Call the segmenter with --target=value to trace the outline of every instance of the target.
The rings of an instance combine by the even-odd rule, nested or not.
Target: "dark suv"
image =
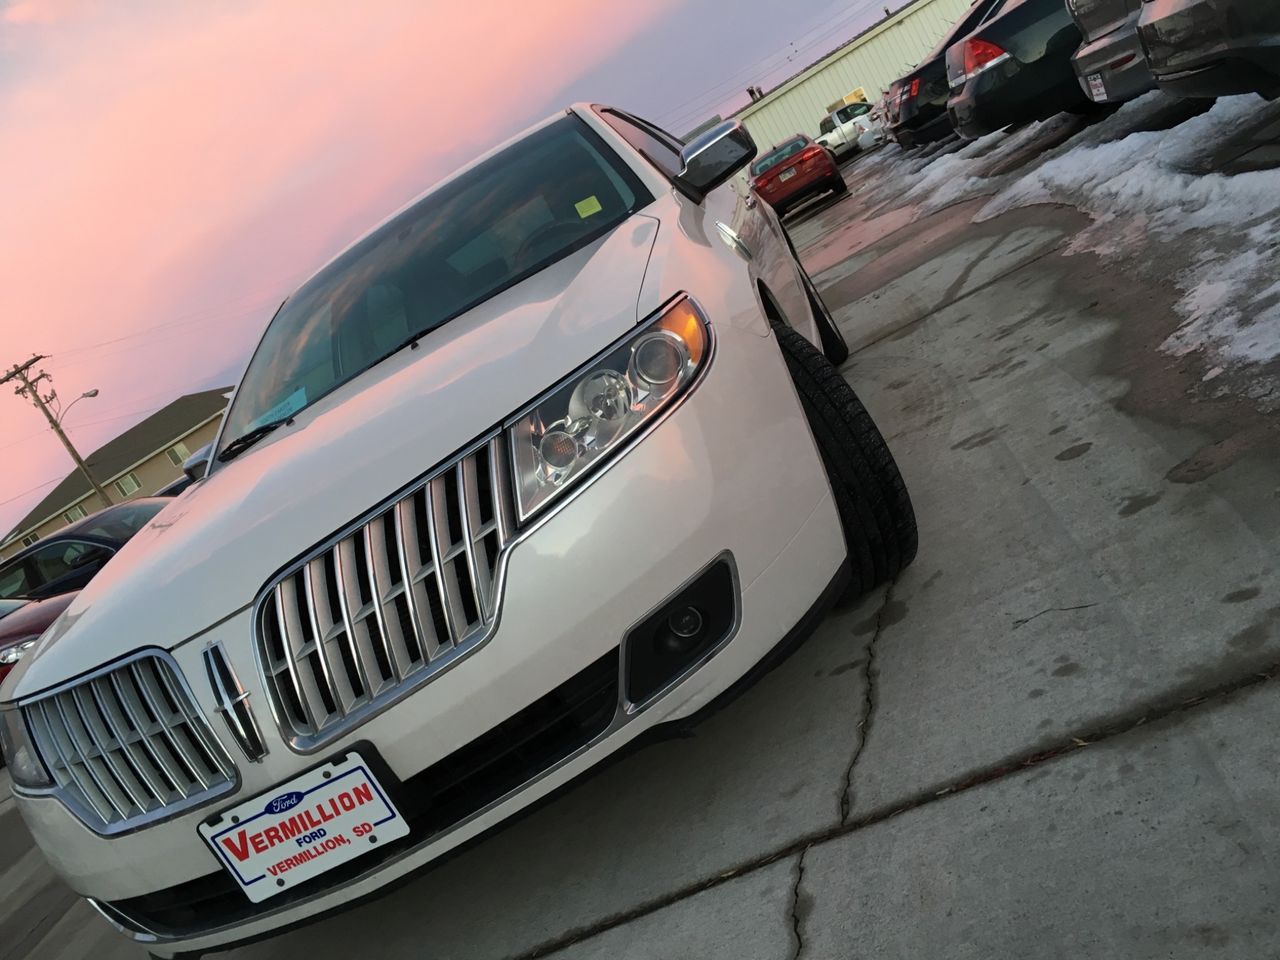
[[[1151,71],[1161,89],[1178,96],[1208,98],[1256,92],[1272,100],[1280,96],[1280,4],[1272,0],[1144,0],[1138,32]]]

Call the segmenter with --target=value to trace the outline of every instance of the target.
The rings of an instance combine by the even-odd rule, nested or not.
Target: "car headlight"
[[[689,387],[709,353],[710,339],[706,319],[690,299],[685,297],[665,308],[658,316],[574,374],[513,421],[509,428],[519,519],[524,522],[621,447]]]
[[[25,720],[17,707],[0,708],[0,747],[14,783],[20,787],[43,788],[53,786],[53,782],[32,741]]]
[[[21,658],[36,642],[37,638],[34,637],[23,642],[7,647],[0,651],[0,665],[12,665],[17,663]]]

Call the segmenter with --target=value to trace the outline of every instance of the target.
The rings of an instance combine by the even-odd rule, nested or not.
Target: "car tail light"
[[[801,162],[810,162],[826,155],[826,149],[820,146],[814,145],[805,149],[796,159]]]
[[[920,78],[916,78],[912,80],[909,90],[909,96],[913,98],[918,96],[921,84]]]
[[[977,38],[972,38],[965,41],[964,48],[964,75],[971,77],[1007,59],[1009,55],[999,46],[989,41]]]

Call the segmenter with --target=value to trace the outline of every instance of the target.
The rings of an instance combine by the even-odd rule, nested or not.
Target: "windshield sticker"
[[[597,213],[601,212],[603,208],[601,203],[595,195],[593,195],[575,204],[575,208],[580,218],[584,220]]]
[[[297,412],[306,406],[306,393],[305,388],[299,388],[266,411],[249,425],[250,430],[262,425],[288,417]]]

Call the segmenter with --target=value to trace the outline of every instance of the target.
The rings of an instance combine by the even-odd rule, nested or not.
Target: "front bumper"
[[[1121,103],[1135,98],[1156,88],[1155,80],[1148,68],[1137,32],[1137,14],[1113,31],[1082,46],[1074,56],[1072,62],[1082,90],[1087,97],[1099,103]],[[1090,77],[1097,77],[1103,85],[1103,96],[1097,96],[1090,83]]]
[[[826,478],[775,340],[743,331],[716,331],[715,354],[703,380],[682,403],[623,455],[516,540],[510,551],[498,627],[490,640],[451,670],[332,744],[325,756],[350,749],[374,751],[393,786],[404,784],[468,746],[617,650],[626,632],[718,556],[731,555],[737,574],[738,620],[732,638],[675,685],[636,711],[619,702],[605,732],[502,798],[425,837],[411,837],[375,865],[361,865],[334,887],[318,877],[292,898],[249,907],[237,889],[234,911],[214,894],[183,925],[138,922],[121,908],[215,889],[227,879],[197,833],[198,823],[215,811],[208,807],[130,834],[109,838],[95,835],[53,798],[20,798],[22,813],[49,860],[77,892],[94,899],[125,932],[159,954],[206,950],[265,935],[342,907],[424,866],[546,796],[657,725],[688,717],[708,705],[750,671],[804,615],[845,558],[845,547]],[[221,640],[259,713],[270,751],[259,765],[238,756],[242,781],[237,795],[220,798],[217,809],[227,808],[300,774],[319,760],[292,752],[272,724],[253,659],[250,614],[245,612],[216,628],[213,635],[175,649],[174,656],[192,681],[200,678],[200,649],[206,640]],[[201,709],[213,716],[212,696],[201,683],[192,682]]]

